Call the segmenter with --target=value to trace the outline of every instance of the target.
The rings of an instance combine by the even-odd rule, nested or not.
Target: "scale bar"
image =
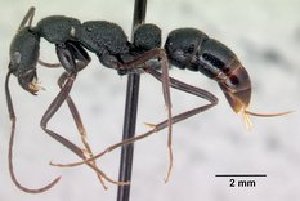
[[[215,177],[267,177],[267,174],[216,174]]]

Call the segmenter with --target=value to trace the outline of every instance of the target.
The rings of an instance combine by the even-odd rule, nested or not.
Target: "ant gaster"
[[[15,117],[12,100],[9,89],[9,79],[11,74],[17,77],[20,86],[27,91],[35,95],[41,88],[37,82],[36,65],[38,61],[44,67],[54,68],[62,66],[65,71],[58,80],[60,91],[42,117],[40,124],[42,129],[50,136],[79,156],[84,161],[65,165],[55,164],[59,166],[69,166],[85,164],[95,171],[102,185],[106,188],[103,179],[119,185],[124,185],[128,182],[118,182],[111,179],[97,167],[94,159],[118,147],[146,137],[158,131],[168,127],[168,147],[170,159],[166,182],[169,178],[173,162],[171,143],[172,124],[183,120],[209,109],[218,104],[218,99],[208,91],[186,84],[169,76],[169,63],[181,69],[187,69],[193,71],[199,71],[218,82],[234,112],[242,112],[247,119],[247,115],[270,116],[279,116],[287,113],[254,113],[246,110],[250,102],[251,92],[251,82],[246,70],[241,64],[235,54],[227,47],[216,40],[210,38],[204,33],[194,28],[181,28],[171,32],[167,38],[164,49],[160,49],[161,43],[161,31],[155,24],[145,24],[138,26],[134,33],[134,42],[130,43],[121,27],[116,24],[103,21],[91,21],[82,23],[77,19],[58,15],[46,17],[39,21],[35,27],[31,26],[35,10],[32,6],[24,17],[10,46],[10,55],[9,70],[6,77],[5,86],[6,99],[9,113],[12,124],[9,146],[9,169],[12,180],[17,187],[25,192],[34,193],[44,192],[52,187],[59,181],[60,177],[55,179],[44,187],[33,189],[25,187],[18,181],[15,175],[13,165],[13,150],[15,127]],[[76,78],[77,73],[86,67],[91,60],[85,49],[96,54],[103,65],[117,70],[118,74],[122,75],[133,72],[147,72],[162,82],[163,93],[168,116],[168,120],[156,124],[153,129],[144,134],[124,141],[108,148],[103,152],[94,156],[85,138],[86,133],[78,111],[70,95],[73,83]],[[61,106],[65,99],[71,112],[85,148],[82,149],[62,136],[47,128],[47,124]],[[170,87],[207,99],[209,103],[203,106],[172,116],[171,109]],[[40,37],[55,45],[56,51],[60,64],[51,64],[39,60]],[[160,63],[161,72],[157,69],[157,65],[153,65],[153,58]]]

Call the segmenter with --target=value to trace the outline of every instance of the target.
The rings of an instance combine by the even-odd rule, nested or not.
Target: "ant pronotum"
[[[218,104],[218,99],[208,91],[184,83],[169,76],[169,63],[181,69],[187,69],[193,71],[199,71],[210,78],[217,81],[234,112],[241,112],[248,126],[250,122],[247,115],[266,116],[277,116],[286,114],[289,112],[277,113],[256,113],[246,110],[250,102],[251,92],[251,83],[246,69],[242,66],[237,57],[230,49],[216,40],[209,38],[204,32],[191,28],[181,28],[171,32],[168,36],[164,49],[160,49],[161,45],[161,30],[155,24],[144,24],[137,27],[134,32],[134,42],[130,43],[122,29],[116,24],[103,21],[91,21],[82,23],[77,19],[59,15],[46,17],[39,21],[35,27],[31,27],[35,9],[32,6],[24,17],[10,46],[10,55],[9,70],[6,77],[5,86],[6,99],[10,118],[12,122],[11,134],[9,144],[9,169],[12,180],[17,187],[25,192],[34,193],[44,192],[52,187],[59,181],[60,177],[55,179],[44,187],[33,189],[25,187],[16,179],[13,164],[13,151],[15,127],[15,117],[12,100],[9,89],[9,79],[11,74],[15,75],[22,88],[35,95],[41,88],[37,83],[36,66],[37,62],[46,67],[53,68],[62,67],[66,70],[58,80],[61,90],[45,112],[40,123],[41,128],[50,136],[79,156],[84,161],[66,165],[55,164],[59,166],[69,166],[85,164],[96,172],[100,181],[105,188],[104,179],[122,186],[128,182],[118,182],[111,179],[97,167],[95,159],[116,148],[148,136],[158,131],[168,127],[168,146],[170,161],[166,182],[169,178],[173,162],[172,148],[171,143],[172,125],[213,107]],[[86,133],[78,111],[70,95],[71,90],[77,74],[89,64],[90,58],[85,49],[96,54],[103,65],[110,68],[116,69],[119,75],[124,75],[128,73],[138,73],[147,72],[162,82],[163,93],[168,116],[168,120],[159,123],[151,130],[144,134],[113,145],[100,154],[94,155],[91,150],[85,138]],[[85,148],[82,149],[62,136],[47,128],[48,123],[61,106],[65,99],[71,112]],[[170,87],[192,94],[210,101],[206,105],[172,116],[171,109]],[[53,64],[39,61],[40,37],[42,37],[56,46],[56,51],[60,64]],[[160,64],[161,72],[157,70],[157,65],[153,65],[153,59]]]

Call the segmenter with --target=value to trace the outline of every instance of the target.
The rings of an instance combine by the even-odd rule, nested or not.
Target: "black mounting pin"
[[[126,100],[125,107],[125,112],[123,132],[122,140],[134,137],[136,124],[136,116],[138,108],[139,85],[140,79],[140,75],[137,73],[130,73],[127,78]],[[131,181],[131,175],[133,163],[134,144],[123,145],[121,151],[121,156],[119,174],[119,181]],[[144,22],[147,4],[147,0],[135,0],[133,25],[131,39],[133,42],[133,31],[136,26]],[[130,185],[126,185],[124,186],[118,186],[117,197],[117,201],[130,201]]]

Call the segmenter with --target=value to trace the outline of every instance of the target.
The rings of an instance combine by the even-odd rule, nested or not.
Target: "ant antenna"
[[[13,151],[15,132],[15,128],[16,118],[13,106],[12,98],[10,93],[9,86],[9,80],[10,76],[13,72],[9,71],[6,76],[5,83],[5,87],[6,101],[9,113],[9,115],[11,123],[11,131],[9,141],[9,152],[8,156],[9,164],[9,169],[10,175],[15,186],[24,192],[31,193],[41,193],[46,191],[50,189],[56,185],[61,178],[60,176],[56,178],[45,186],[40,188],[28,188],[24,186],[18,180],[15,174],[13,162]]]

